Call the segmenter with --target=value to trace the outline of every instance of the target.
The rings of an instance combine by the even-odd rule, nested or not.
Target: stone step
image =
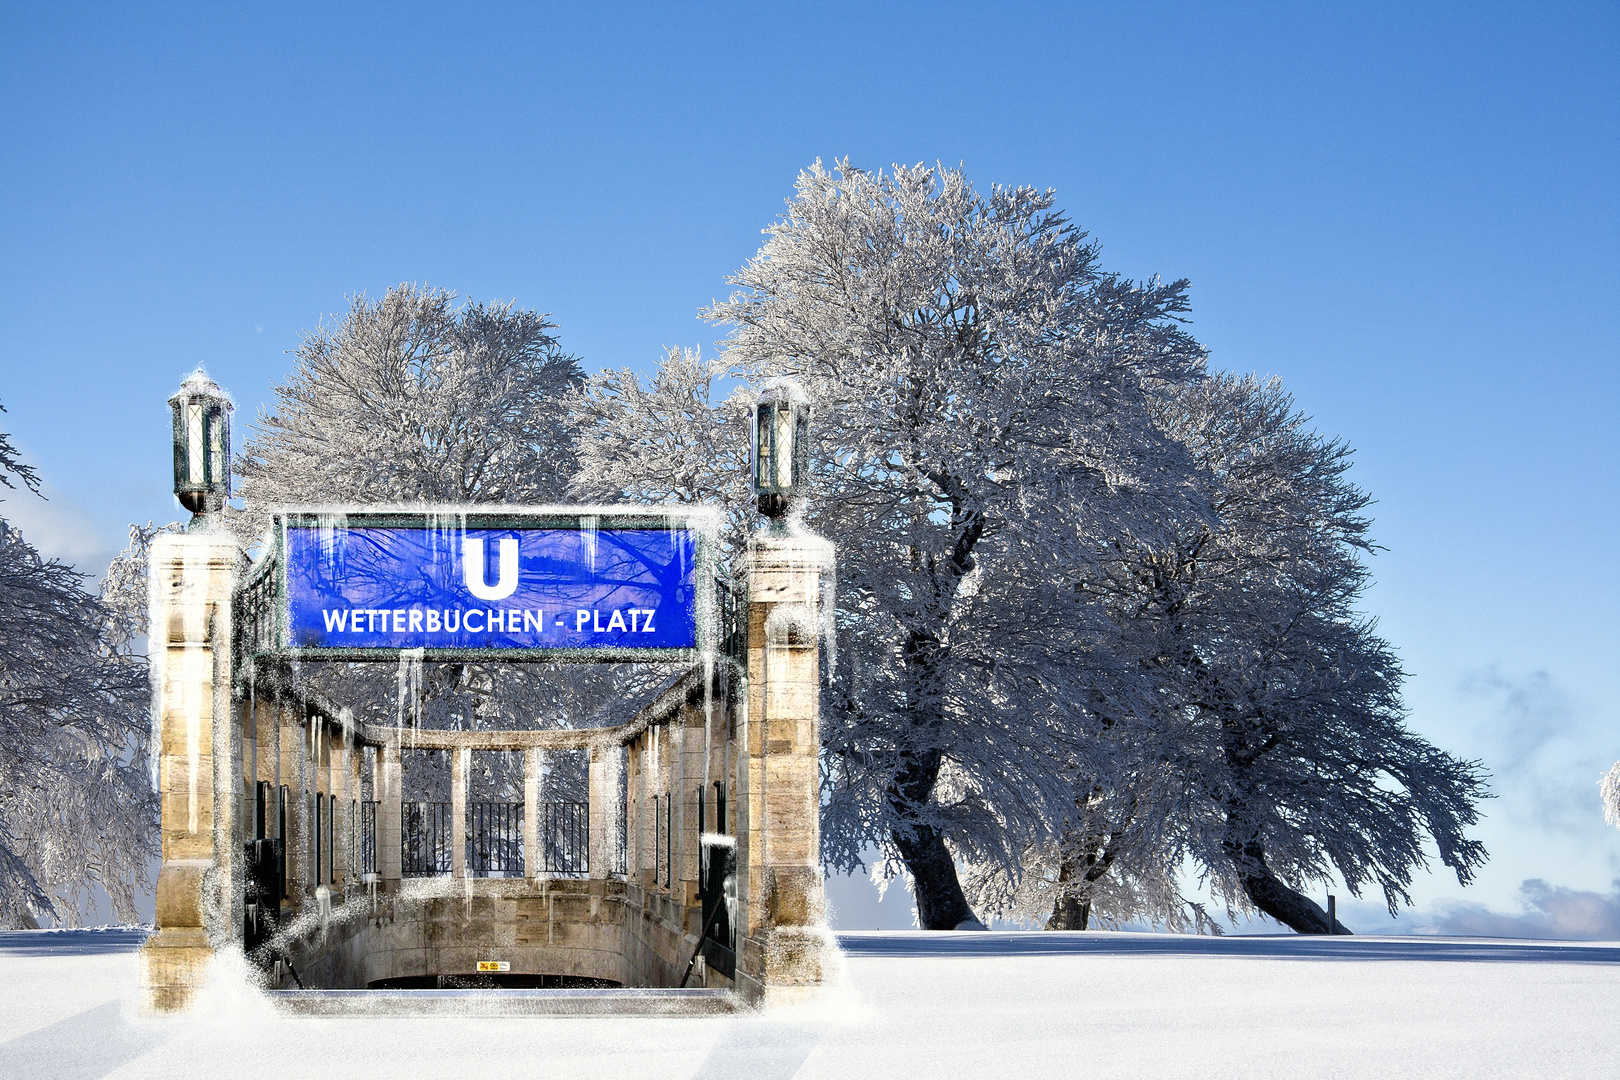
[[[700,1016],[729,1014],[744,1007],[733,991],[707,988],[631,988],[627,989],[522,989],[500,990],[445,989],[368,990],[362,989],[297,989],[269,991],[267,995],[282,1012],[294,1015],[329,1016],[457,1016],[480,1017],[560,1016]]]

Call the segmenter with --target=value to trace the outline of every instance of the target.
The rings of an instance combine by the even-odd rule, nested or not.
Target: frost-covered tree
[[[1076,584],[1104,605],[1118,631],[1108,647],[1121,668],[1152,688],[1153,715],[1112,719],[1098,700],[1099,738],[1115,748],[1108,771],[1093,775],[1077,769],[1076,813],[1046,850],[1030,854],[1016,907],[1049,902],[1055,928],[1083,928],[1094,903],[1108,920],[1139,918],[1176,923],[1195,911],[1169,885],[1183,860],[1191,860],[1230,908],[1263,912],[1301,932],[1327,932],[1326,913],[1303,894],[1308,885],[1340,877],[1354,894],[1375,883],[1392,912],[1406,902],[1411,871],[1424,864],[1426,838],[1465,884],[1486,853],[1464,834],[1484,793],[1480,766],[1446,755],[1405,727],[1399,662],[1357,605],[1368,580],[1368,496],[1348,480],[1349,451],[1342,443],[1317,436],[1277,382],[1216,374],[1170,398],[1158,421],[1197,457],[1213,515],[1166,514],[1111,542],[1114,558]]]
[[[1185,304],[1184,283],[1131,283],[1098,269],[1096,247],[1054,210],[1052,194],[1016,187],[977,193],[959,171],[912,168],[869,174],[843,163],[829,173],[818,165],[800,175],[796,195],[757,256],[732,281],[740,290],[705,314],[733,329],[724,346],[724,369],[754,382],[789,374],[806,386],[816,407],[815,491],[805,521],[839,546],[837,662],[823,700],[824,778],[823,857],[833,867],[853,867],[873,840],[910,872],[923,926],[948,929],[975,919],[957,880],[954,858],[969,849],[1007,860],[1053,816],[1051,802],[1069,795],[1060,767],[1086,748],[1073,721],[1084,684],[1075,654],[1095,627],[1054,568],[1082,563],[1139,502],[1181,498],[1185,456],[1150,423],[1150,400],[1200,371],[1203,352],[1175,321]],[[647,392],[618,376],[592,381],[581,449],[583,488],[679,498],[717,497],[736,507],[746,481],[739,406],[710,406],[708,383],[721,369],[673,352]],[[1086,504],[1084,520],[1053,510]]]
[[[577,428],[579,467],[570,488],[575,497],[587,500],[716,505],[728,511],[729,523],[721,542],[730,548],[747,529],[749,518],[748,438],[750,406],[745,388],[719,402],[712,399],[713,384],[726,375],[726,361],[703,357],[698,350],[668,349],[647,387],[631,370],[602,371],[585,381],[569,407]]]
[[[130,626],[83,588],[84,575],[58,561],[43,559],[13,526],[0,517],[0,927],[32,926],[44,918],[74,926],[92,910],[98,885],[111,901],[116,918],[133,922],[137,916],[135,897],[148,886],[147,862],[156,852],[156,804],[146,774],[147,684],[144,660],[130,651]],[[8,439],[0,435],[0,481],[8,471],[30,489],[38,489],[38,476],[17,461]]]
[[[509,303],[458,303],[454,293],[400,284],[375,302],[356,296],[345,316],[304,336],[291,378],[274,389],[276,405],[258,418],[255,432],[235,462],[248,510],[239,529],[262,528],[267,510],[279,505],[378,503],[541,503],[559,499],[576,467],[565,404],[567,391],[583,377],[576,358],[563,351],[546,316]]]

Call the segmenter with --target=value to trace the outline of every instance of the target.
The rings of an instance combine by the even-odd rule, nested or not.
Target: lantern
[[[179,390],[169,401],[173,413],[174,491],[181,504],[197,517],[221,511],[230,497],[230,450],[229,417],[234,405],[222,389],[199,369],[186,379]]]
[[[757,495],[759,510],[779,528],[788,513],[791,501],[802,497],[807,492],[809,476],[808,457],[810,406],[804,391],[794,381],[782,379],[769,383],[762,391],[753,410],[752,437],[752,482]]]

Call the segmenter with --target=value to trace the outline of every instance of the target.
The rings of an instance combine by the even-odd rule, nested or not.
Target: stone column
[[[451,813],[452,859],[452,877],[460,879],[467,876],[465,859],[466,833],[467,784],[470,767],[471,750],[467,748],[458,748],[451,751],[452,783]]]
[[[642,856],[641,821],[643,814],[641,747],[645,738],[644,734],[630,741],[625,748],[625,767],[627,774],[626,794],[627,808],[625,829],[627,833],[626,879],[628,884],[638,887],[641,883],[640,865]]]
[[[378,801],[375,821],[377,872],[386,891],[397,892],[400,887],[402,874],[402,780],[400,746],[396,741],[388,741],[378,748],[378,758],[374,775],[374,792]]]
[[[363,816],[361,805],[363,791],[362,784],[362,769],[364,749],[354,736],[351,718],[351,726],[345,738],[348,767],[345,778],[346,803],[348,810],[348,828],[345,841],[347,852],[346,864],[347,870],[345,881],[346,886],[359,885],[364,871],[362,852],[360,841],[360,828]]]
[[[523,798],[524,810],[523,835],[524,869],[526,879],[532,882],[536,879],[543,864],[543,856],[539,844],[541,750],[532,747],[524,750],[524,779]]]
[[[303,909],[308,876],[307,822],[308,810],[305,793],[307,746],[302,703],[288,696],[282,696],[279,701],[281,760],[280,784],[287,787],[286,830],[283,842],[286,864],[286,900],[295,916]]]
[[[228,534],[191,533],[156,537],[150,552],[151,627],[150,632],[159,794],[162,862],[157,879],[156,931],[143,946],[140,1005],[147,1014],[179,1011],[192,1003],[212,953],[240,936],[231,899],[233,869],[239,877],[234,820],[239,777],[234,746],[240,732],[230,721],[230,601],[237,544]]]
[[[348,816],[348,803],[346,777],[346,762],[340,728],[336,730],[329,724],[323,724],[323,739],[325,743],[326,765],[325,771],[329,820],[328,828],[331,839],[328,852],[330,862],[328,882],[334,891],[340,891],[347,880],[348,865],[344,841]]]
[[[746,907],[739,971],[745,992],[768,1003],[796,1001],[816,991],[837,954],[827,932],[819,851],[819,590],[821,573],[832,565],[832,546],[811,536],[756,536],[751,538],[740,568],[748,583],[748,698],[745,765],[746,849],[738,853],[747,860]]]
[[[588,752],[588,801],[587,805],[588,845],[588,870],[590,879],[604,879],[608,877],[612,866],[617,823],[616,802],[617,784],[613,782],[611,752],[609,748],[601,744],[592,744]]]
[[[695,934],[702,930],[702,921],[699,888],[701,877],[701,842],[700,821],[704,830],[713,831],[712,815],[706,811],[706,777],[705,773],[706,741],[705,712],[704,708],[687,705],[681,710],[680,773],[680,790],[677,806],[681,820],[677,844],[679,889],[684,903],[691,910],[689,917],[694,924],[689,928]]]

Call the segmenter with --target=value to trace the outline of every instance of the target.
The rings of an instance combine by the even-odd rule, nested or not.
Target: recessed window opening
[[[401,874],[406,877],[444,876],[451,873],[452,852],[451,803],[451,755],[449,751],[405,748],[401,754],[402,789],[401,824]]]
[[[469,877],[523,877],[525,870],[523,841],[524,827],[524,753],[519,750],[474,750],[470,756],[465,824],[466,868]]]
[[[588,754],[582,750],[545,752],[541,769],[539,831],[542,850],[541,870],[548,875],[560,877],[585,877],[589,872],[589,793]]]

